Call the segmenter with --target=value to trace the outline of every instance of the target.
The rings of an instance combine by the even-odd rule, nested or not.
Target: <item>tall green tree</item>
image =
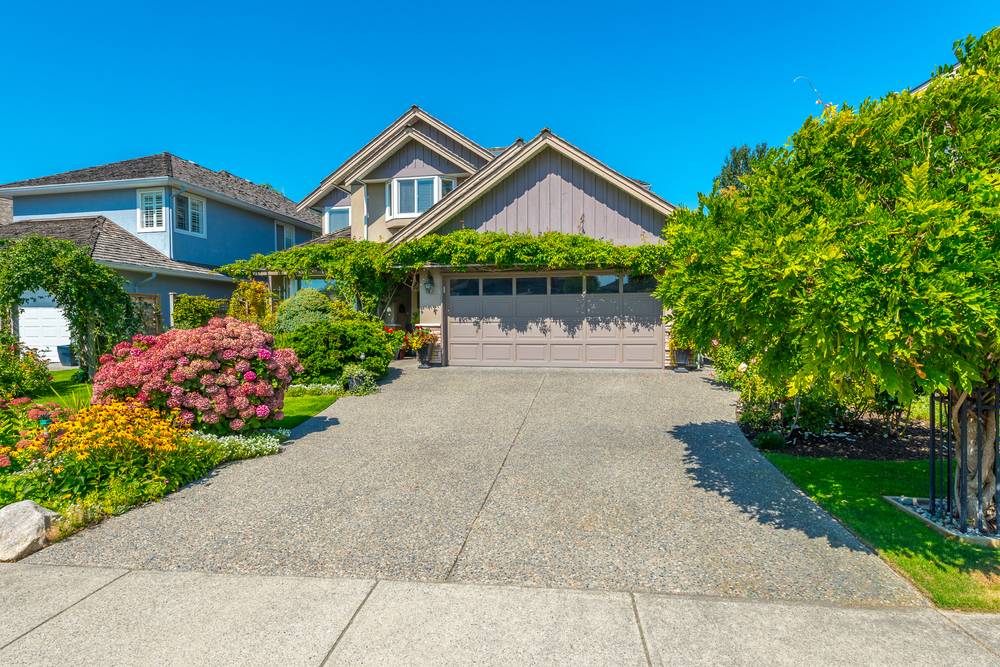
[[[919,391],[951,391],[956,407],[966,400],[969,390],[996,380],[1000,341],[1000,28],[981,36],[956,43],[957,70],[942,68],[937,78],[920,94],[896,93],[852,107],[827,108],[820,118],[809,118],[784,146],[755,157],[740,179],[743,188],[718,188],[700,198],[700,208],[676,213],[666,231],[670,259],[657,293],[672,310],[677,334],[708,348],[713,339],[748,350],[748,359],[764,376],[793,394],[822,383],[848,388],[866,385],[908,401]],[[984,425],[989,443],[997,426],[990,417]],[[984,481],[989,494],[994,483],[991,472]]]
[[[759,160],[766,155],[769,146],[764,142],[760,142],[752,149],[746,144],[731,148],[723,163],[720,173],[714,182],[715,189],[721,189],[729,187],[740,189],[744,188],[741,178],[750,172],[754,162]]]

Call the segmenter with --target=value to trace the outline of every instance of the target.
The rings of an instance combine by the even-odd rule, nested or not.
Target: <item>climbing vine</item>
[[[546,270],[586,269],[613,270],[639,275],[655,275],[661,272],[668,258],[662,245],[618,246],[610,242],[585,236],[554,232],[537,235],[461,230],[450,234],[425,236],[393,247],[383,243],[340,239],[324,244],[309,244],[267,255],[258,255],[221,267],[220,271],[234,277],[247,278],[255,274],[270,272],[296,277],[321,276],[333,281],[342,299],[359,302],[366,311],[376,313],[400,285],[411,285],[416,272],[429,265],[445,266],[454,271],[470,270],[480,266],[503,269]]]
[[[86,251],[71,242],[32,235],[0,243],[0,318],[7,320],[15,309],[24,304],[26,293],[42,290],[50,294],[67,319],[73,344],[84,367],[91,376],[96,369],[98,357],[118,342],[131,336],[139,327],[139,316],[124,286],[124,279],[113,270],[95,262]]]

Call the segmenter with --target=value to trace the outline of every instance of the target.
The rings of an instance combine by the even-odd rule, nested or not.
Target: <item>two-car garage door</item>
[[[450,276],[446,282],[446,323],[445,340],[448,364],[463,366],[530,366],[663,368],[663,339],[662,306],[650,293],[654,285],[653,279],[607,274],[485,274]]]

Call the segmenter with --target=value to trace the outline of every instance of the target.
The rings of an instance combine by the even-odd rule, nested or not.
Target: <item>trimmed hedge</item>
[[[403,332],[391,332],[379,321],[372,319],[352,319],[344,320],[326,319],[279,335],[275,343],[281,347],[293,349],[305,370],[298,382],[336,383],[341,380],[345,364],[358,364],[376,376],[381,377],[386,373],[402,342]]]

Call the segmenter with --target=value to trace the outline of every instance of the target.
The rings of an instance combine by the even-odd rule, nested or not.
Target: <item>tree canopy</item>
[[[750,171],[754,161],[766,156],[768,148],[767,143],[758,143],[752,150],[747,144],[731,148],[723,163],[719,176],[715,178],[714,188],[718,189],[733,187],[740,189],[743,187],[741,178]]]
[[[24,295],[37,290],[44,290],[50,294],[68,321],[72,340],[83,365],[92,375],[95,370],[98,356],[116,343],[131,336],[139,326],[139,316],[124,286],[124,279],[113,270],[97,263],[82,249],[72,242],[33,235],[0,243],[0,318],[23,304]]]
[[[809,117],[784,147],[768,149],[741,178],[742,188],[717,189],[700,197],[699,209],[677,211],[666,231],[668,261],[657,292],[674,314],[674,333],[706,349],[718,341],[742,349],[769,379],[795,393],[821,382],[845,383],[871,380],[898,398],[910,398],[917,389],[970,388],[994,376],[1000,341],[1000,28],[955,45],[958,68],[944,67],[926,89],[916,94],[896,93],[852,107],[827,108],[820,118]]]

